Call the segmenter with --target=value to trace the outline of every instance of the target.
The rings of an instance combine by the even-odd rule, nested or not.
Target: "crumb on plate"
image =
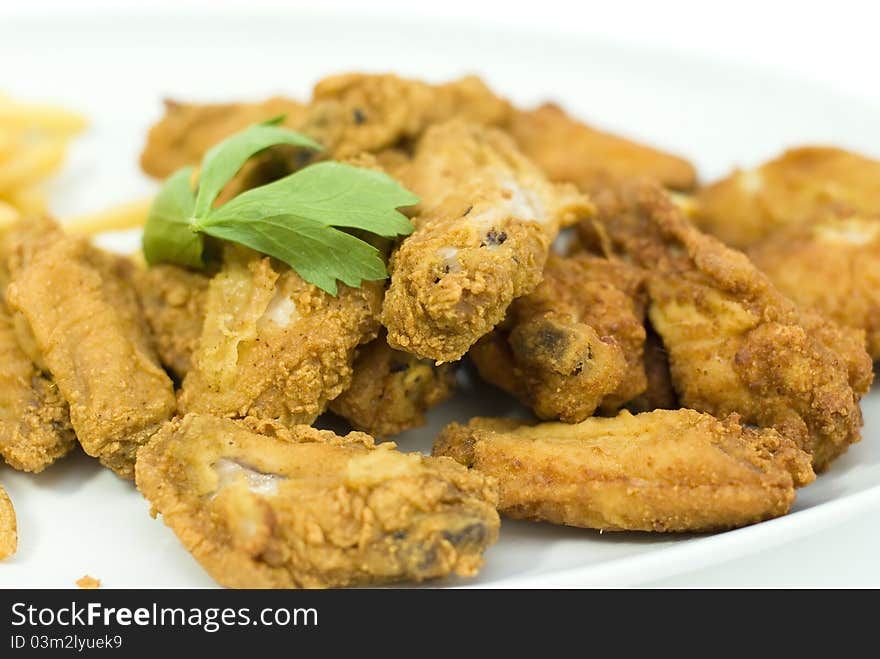
[[[82,589],[96,589],[101,587],[101,580],[90,576],[91,575],[85,575],[75,582],[77,586]]]

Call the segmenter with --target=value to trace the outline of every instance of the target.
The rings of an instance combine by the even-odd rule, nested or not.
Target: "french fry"
[[[65,219],[64,224],[69,232],[78,234],[91,235],[109,231],[118,231],[140,227],[145,225],[152,198],[147,198],[139,200],[116,205],[98,212]]]
[[[20,214],[17,208],[7,202],[0,200],[0,233],[20,218]]]
[[[22,142],[21,137],[11,132],[5,132],[0,129],[0,162],[13,156],[16,150],[20,148]]]
[[[47,203],[44,195],[37,184],[30,187],[14,189],[2,196],[6,202],[18,209],[22,215],[32,216],[44,213],[47,208]]]
[[[58,140],[46,140],[36,142],[27,146],[16,154],[13,158],[0,162],[0,195],[16,188],[27,187],[59,167],[64,159],[67,147],[66,141]]]
[[[0,130],[23,131],[36,131],[62,137],[70,137],[83,131],[87,125],[86,119],[81,115],[72,111],[46,105],[21,103],[0,98]]]

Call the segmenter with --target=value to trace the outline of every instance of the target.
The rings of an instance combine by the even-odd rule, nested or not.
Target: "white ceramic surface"
[[[279,92],[304,97],[315,80],[328,73],[350,70],[388,70],[438,80],[470,72],[480,73],[496,90],[523,104],[552,98],[590,121],[682,153],[695,161],[704,180],[720,175],[736,164],[754,164],[788,146],[807,142],[836,144],[880,156],[880,111],[863,100],[831,94],[820,87],[713,60],[574,37],[440,22],[409,23],[317,14],[289,14],[276,11],[268,13],[112,14],[3,18],[0,24],[0,90],[22,98],[65,103],[88,114],[93,122],[90,133],[76,143],[66,168],[51,187],[53,209],[62,217],[148,194],[155,188],[136,167],[146,128],[160,115],[162,97],[202,100],[256,98]],[[865,399],[865,439],[799,496],[793,513],[784,518],[716,536],[688,537],[611,534],[507,521],[479,579],[449,585],[504,586],[601,586],[642,584],[760,552],[879,509],[880,499],[880,394]],[[209,586],[213,583],[161,522],[148,517],[148,505],[129,483],[121,481],[80,453],[34,477],[0,466],[0,480],[12,496],[19,516],[20,546],[16,557],[0,565],[0,586],[70,586],[85,573],[99,577],[107,587]],[[512,405],[497,393],[483,387],[431,413],[430,426],[397,439],[404,450],[427,450],[436,431],[448,420],[508,412]],[[109,244],[124,245],[133,235],[111,237]]]

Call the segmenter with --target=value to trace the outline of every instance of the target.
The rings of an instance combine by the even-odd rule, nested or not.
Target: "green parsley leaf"
[[[219,194],[233,176],[243,167],[247,160],[268,147],[284,144],[308,148],[320,151],[322,147],[316,142],[302,134],[273,125],[274,122],[280,121],[284,117],[279,117],[266,122],[251,126],[216,145],[207,152],[203,160],[195,206],[195,216],[202,217],[208,212]]]
[[[145,229],[143,241],[145,257],[150,264],[166,261],[194,268],[204,267],[204,235],[236,242],[285,262],[306,280],[333,295],[337,295],[337,280],[355,288],[367,281],[387,278],[386,265],[378,249],[344,229],[356,229],[387,238],[410,234],[414,229],[412,222],[397,209],[419,203],[419,199],[384,173],[335,162],[318,163],[272,183],[246,191],[217,208],[212,207],[220,192],[250,157],[273,145],[284,144],[319,149],[319,145],[305,136],[274,125],[283,118],[277,118],[248,128],[212,148],[203,160],[197,192],[191,189],[192,166],[178,171],[167,180],[153,203]]]
[[[400,185],[385,173],[331,161],[314,164],[296,173],[264,186],[246,191],[208,214],[207,218],[199,223],[202,228],[210,227],[215,221],[227,221],[232,218],[248,221],[269,215],[292,215],[313,220],[324,225],[364,230],[386,238],[411,234],[414,228],[410,220],[396,209],[417,204],[419,199]]]
[[[185,167],[169,177],[157,195],[150,209],[143,233],[143,252],[148,263],[171,262],[188,267],[199,268],[203,267],[203,236],[195,232],[190,224],[196,199],[191,187],[192,167]]]
[[[214,219],[203,229],[206,234],[241,244],[278,259],[288,264],[306,281],[333,295],[337,294],[337,279],[352,287],[360,287],[363,280],[380,280],[387,277],[386,266],[378,249],[356,237],[313,220],[292,215],[265,216],[252,221],[240,222],[233,217]]]

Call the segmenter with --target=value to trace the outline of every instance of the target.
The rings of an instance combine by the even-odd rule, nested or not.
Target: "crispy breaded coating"
[[[792,303],[745,256],[696,229],[656,185],[644,184],[627,188],[616,204],[600,199],[601,223],[583,229],[586,234],[597,226],[613,250],[620,250],[646,268],[651,268],[649,316],[668,353],[672,379],[682,405],[722,417],[734,412],[740,414],[744,422],[778,429],[812,454],[816,471],[824,469],[853,442],[859,441],[862,421],[859,399],[867,392],[873,376],[871,359],[863,349],[864,338]]]
[[[53,381],[40,372],[18,343],[12,317],[5,304],[0,300],[0,362],[4,366],[0,370],[0,456],[14,469],[38,473],[66,454],[74,447],[76,440],[70,421],[68,406]]]
[[[796,225],[783,228],[749,250],[748,254],[752,260],[773,282],[779,290],[803,307],[815,309],[842,326],[866,332],[867,349],[874,360],[880,360],[880,216],[836,216],[832,215],[808,225]]]
[[[558,419],[571,423],[582,421],[599,409],[610,414],[646,390],[647,383],[643,359],[645,332],[643,322],[646,293],[644,287],[645,275],[640,269],[623,262],[579,253],[569,257],[550,254],[542,281],[533,292],[514,301],[502,326],[479,341],[468,353],[483,378],[514,395],[543,419]]]
[[[502,320],[511,301],[532,291],[540,281],[550,244],[560,227],[592,213],[591,203],[571,186],[550,184],[539,170],[518,152],[511,139],[500,131],[456,121],[431,127],[418,144],[413,162],[402,181],[422,199],[414,233],[404,240],[390,262],[391,281],[382,310],[382,322],[388,330],[389,345],[437,362],[455,361]]]
[[[503,428],[492,420],[474,419],[466,426],[451,423],[436,439],[433,455],[448,455],[476,471],[496,478],[499,489],[499,511],[505,516],[608,531],[702,532],[723,530],[755,523],[787,513],[795,498],[795,488],[810,483],[814,478],[809,456],[783,435],[772,429],[757,430],[741,425],[735,415],[723,421],[691,409],[651,411],[634,416],[625,411],[612,418],[591,418],[577,424],[551,423]]]
[[[481,125],[496,125],[506,121],[511,110],[508,102],[499,98],[477,77],[469,76],[443,84],[433,85],[417,80],[402,78],[392,74],[354,74],[327,76],[316,85],[300,129],[323,144],[332,158],[339,159],[349,158],[363,152],[376,152],[403,144],[420,136],[429,126],[455,118]]]
[[[353,374],[350,386],[328,406],[331,411],[343,417],[356,429],[378,437],[388,437],[425,424],[425,414],[427,410],[449,398],[453,393],[455,382],[455,371],[452,365],[435,365],[429,360],[424,360],[408,353],[392,349],[387,343],[384,334],[360,349],[353,365]]]
[[[305,426],[286,429],[270,422],[240,422],[192,413],[167,425],[140,451],[137,464],[137,487],[210,575],[223,586],[247,588],[321,588],[437,578],[454,573],[472,577],[482,564],[482,552],[498,538],[497,496],[492,481],[449,460],[399,453],[390,442],[375,446],[370,436],[355,432],[343,437]]]
[[[699,191],[696,198],[698,225],[731,246],[745,248],[755,245],[783,226],[807,223],[819,214],[838,211],[872,214],[880,213],[880,162],[842,149],[823,147],[803,147],[787,151],[777,158],[751,170],[737,170],[727,177]]]
[[[174,412],[175,404],[172,383],[158,363],[131,282],[133,264],[125,258],[104,253],[78,238],[61,238],[34,254],[31,261],[13,280],[7,290],[7,302],[17,315],[16,328],[20,344],[34,347],[44,368],[52,377],[61,395],[69,404],[71,423],[84,450],[123,477],[132,477],[135,452]]]
[[[381,282],[366,282],[359,289],[340,285],[338,296],[333,296],[306,282],[291,269],[247,249],[229,245],[225,251],[223,267],[209,284],[205,301],[205,318],[198,346],[180,392],[179,403],[182,412],[200,412],[232,417],[253,416],[281,421],[286,424],[311,423],[351,382],[356,347],[375,338],[379,330],[378,315],[382,292]]]
[[[13,276],[17,275],[30,261],[35,253],[64,235],[63,231],[56,221],[47,216],[34,216],[18,221],[0,234],[0,286],[3,292]]]
[[[17,550],[18,540],[17,523],[15,511],[12,503],[8,495],[2,486],[0,486],[0,561],[13,556]]]
[[[530,158],[554,181],[575,183],[582,190],[593,193],[615,183],[635,178],[652,177],[673,190],[691,190],[696,184],[696,171],[692,164],[682,158],[610,133],[602,132],[571,117],[559,106],[548,103],[533,110],[512,112],[507,128],[524,154]]]
[[[182,103],[170,100],[165,101],[165,116],[150,129],[145,147],[141,155],[141,167],[148,175],[163,179],[184,166],[198,164],[206,152],[215,144],[250,125],[286,114],[284,125],[294,127],[301,122],[304,111],[302,104],[287,98],[273,97],[261,102],[210,104]]]
[[[210,278],[207,274],[168,264],[159,264],[141,271],[136,279],[136,286],[144,316],[154,337],[160,362],[178,379],[182,380],[190,368],[192,356],[198,345],[205,316],[205,304]]]

